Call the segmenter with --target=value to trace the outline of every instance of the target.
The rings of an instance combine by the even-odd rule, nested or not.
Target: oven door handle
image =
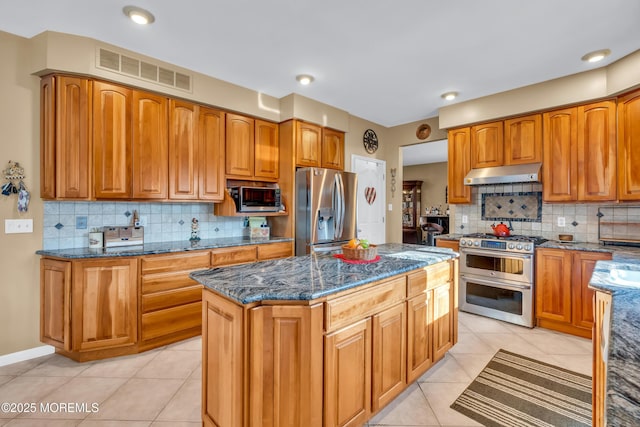
[[[472,254],[485,256],[489,256],[503,258],[531,259],[533,255],[529,254],[522,254],[510,252],[489,252],[485,250],[477,250],[469,248],[461,248],[459,252],[466,254]]]
[[[487,280],[475,277],[468,276],[463,274],[459,277],[468,279],[479,284],[507,289],[516,290],[526,290],[531,289],[531,285],[520,284],[499,282]]]

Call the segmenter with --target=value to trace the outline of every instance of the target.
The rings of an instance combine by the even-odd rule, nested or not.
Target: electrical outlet
[[[29,233],[33,233],[33,219],[5,219],[5,234]]]
[[[557,219],[557,223],[558,227],[565,227],[566,223],[565,221],[565,217],[558,217]]]
[[[392,211],[393,206],[390,202],[388,205],[388,211]]]
[[[468,223],[468,216],[466,215],[462,215],[462,223],[464,224]]]
[[[140,226],[144,227],[147,226],[147,222],[148,220],[147,216],[141,215],[139,218],[139,222]]]

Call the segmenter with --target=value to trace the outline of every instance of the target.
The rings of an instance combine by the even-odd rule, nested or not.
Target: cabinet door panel
[[[543,199],[550,202],[565,201],[577,201],[577,108],[570,108],[546,113],[543,116],[543,127],[544,131],[543,142]]]
[[[322,389],[323,385],[322,374],[323,370],[322,353],[323,340],[322,331],[322,303],[311,307],[305,306],[263,306],[250,310],[251,328],[250,380],[251,387],[249,399],[250,415],[249,425],[258,427],[267,426],[313,426],[320,427],[322,423]]]
[[[607,254],[575,251],[573,261],[572,306],[572,322],[574,326],[585,328],[591,331],[593,327],[594,319],[594,308],[593,303],[595,292],[588,287],[592,275],[597,261],[611,259],[611,254]]]
[[[131,198],[131,115],[130,111],[131,97],[131,90],[126,88],[102,82],[93,82],[93,144],[94,160],[95,198]]]
[[[56,80],[53,76],[46,76],[41,79],[40,96],[40,196],[44,199],[54,199],[56,196],[56,158],[55,154],[56,142],[56,105],[56,94],[55,90]]]
[[[169,199],[193,200],[198,198],[199,154],[198,125],[198,116],[199,108],[196,104],[171,99],[170,104],[169,143]]]
[[[252,177],[254,170],[254,119],[234,114],[226,114],[226,141],[225,145],[226,165],[226,174],[231,176],[246,177]]]
[[[90,198],[91,171],[90,102],[90,83],[87,79],[71,77],[56,77],[56,129],[55,144],[56,148],[55,181],[57,198],[86,199]]]
[[[455,293],[451,283],[439,286],[433,289],[433,331],[434,351],[433,349],[434,362],[439,360],[444,357],[445,353],[453,346],[456,334],[455,329]]]
[[[503,165],[504,160],[503,122],[493,122],[471,127],[471,167],[476,168],[491,167]]]
[[[638,166],[640,163],[640,90],[622,97],[618,101],[618,198],[621,200],[628,200],[635,201],[640,200],[640,169]]]
[[[368,420],[371,412],[371,319],[367,318],[339,331],[325,337],[325,381],[324,386],[325,426],[359,426]]]
[[[559,249],[538,249],[536,252],[536,316],[538,318],[570,323],[571,321],[571,306],[572,252]]]
[[[209,108],[200,107],[198,132],[200,141],[200,151],[199,198],[205,200],[212,200],[221,201],[224,197],[224,189],[225,185],[224,180],[225,154],[224,150],[225,144],[225,113],[221,111]]]
[[[464,185],[464,179],[471,168],[470,127],[448,131],[448,202],[452,204],[466,204],[471,203],[471,187]]]
[[[607,200],[616,200],[616,115],[615,104],[612,100],[602,102],[578,107],[578,130],[577,151],[578,157],[577,161],[578,179],[578,200],[590,201]]]
[[[41,259],[40,263],[41,267],[40,321],[40,340],[45,343],[67,350],[71,349],[69,307],[70,302],[71,282],[71,262],[46,259]]]
[[[322,167],[340,170],[344,170],[344,134],[345,133],[324,128],[322,135],[322,150],[321,155]]]
[[[322,128],[313,124],[301,122],[296,122],[296,166],[309,167],[320,167],[321,163],[320,154],[321,156],[321,148]]]
[[[433,338],[432,334],[433,308],[432,291],[423,291],[422,293],[407,301],[407,382],[409,383],[420,377],[433,363]]]
[[[137,339],[137,263],[136,259],[117,260],[81,261],[74,263],[73,270],[72,309],[73,314],[72,319],[73,350],[81,351],[135,344]]]
[[[255,178],[271,180],[279,179],[279,149],[278,128],[277,124],[260,120],[255,120],[254,174]]]
[[[216,296],[213,292],[203,292],[202,316],[203,340],[203,381],[202,408],[203,420],[205,425],[240,427],[246,425],[243,420],[244,382],[243,376],[244,352],[243,332],[245,327],[242,307],[232,303],[224,298]]]
[[[149,93],[133,90],[132,125],[133,130],[132,141],[132,166],[133,176],[132,185],[133,189],[132,194],[133,198],[154,199],[166,199],[168,182],[168,137],[167,133],[168,125],[168,103],[167,98]]]
[[[372,411],[377,411],[389,403],[404,389],[406,382],[406,355],[405,350],[406,316],[405,303],[402,303],[373,316],[372,328],[373,346],[372,361],[373,365],[372,386]]]
[[[542,162],[542,119],[540,114],[510,119],[504,121],[505,165],[510,165]]]

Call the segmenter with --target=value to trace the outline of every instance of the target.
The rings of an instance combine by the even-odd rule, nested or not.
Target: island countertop
[[[251,264],[205,270],[191,273],[190,277],[201,283],[207,288],[238,302],[244,304],[266,300],[313,300],[361,285],[397,275],[457,257],[457,253],[447,248],[427,247],[419,245],[395,244],[384,244],[378,246],[379,261],[366,264],[351,264],[334,257],[335,252],[319,253],[302,256],[260,262]]]

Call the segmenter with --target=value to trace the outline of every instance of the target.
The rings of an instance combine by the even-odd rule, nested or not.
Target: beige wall
[[[9,160],[19,162],[25,170],[25,184],[32,194],[28,212],[20,214],[17,210],[17,195],[0,196],[0,217],[2,221],[0,232],[0,269],[2,276],[0,285],[0,355],[39,346],[39,262],[39,258],[34,252],[42,247],[42,230],[43,204],[39,196],[39,78],[29,74],[30,61],[28,40],[0,32],[0,51],[4,55],[0,65],[0,170],[6,169]],[[4,234],[4,219],[32,218],[35,231],[31,234]],[[2,183],[6,182],[2,176]]]
[[[425,215],[425,208],[432,207],[438,207],[446,210],[447,204],[445,195],[447,184],[447,162],[441,162],[437,163],[407,166],[403,167],[403,180],[419,180],[423,181],[421,189],[421,210],[420,215]]]

